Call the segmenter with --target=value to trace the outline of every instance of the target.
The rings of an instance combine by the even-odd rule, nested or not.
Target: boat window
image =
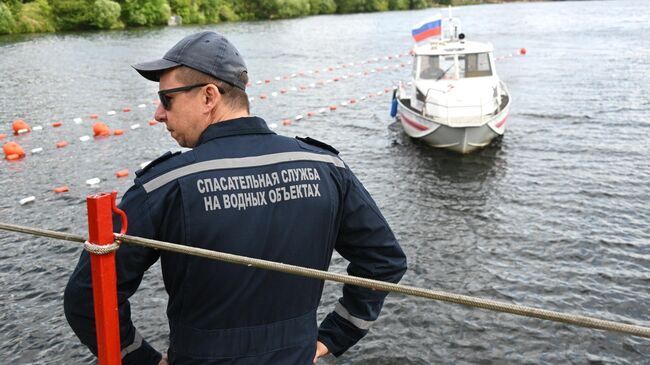
[[[488,76],[492,76],[492,72],[488,53],[476,53],[470,54],[459,55],[460,75],[461,78],[483,77]]]
[[[435,79],[441,75],[443,71],[439,66],[439,56],[418,56],[420,68],[419,66],[420,71],[419,76],[420,79]]]

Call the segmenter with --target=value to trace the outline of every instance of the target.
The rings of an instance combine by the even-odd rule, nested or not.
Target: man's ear
[[[208,84],[205,89],[203,97],[204,105],[210,111],[221,101],[222,97],[217,87],[213,84]]]

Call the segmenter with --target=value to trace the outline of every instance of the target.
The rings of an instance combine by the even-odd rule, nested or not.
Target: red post
[[[115,258],[115,251],[104,255],[91,254],[91,263],[93,294],[99,365],[121,365],[121,353],[117,298]],[[112,201],[111,194],[101,193],[87,197],[88,224],[89,230],[89,242],[98,245],[107,245],[114,242],[112,218]]]

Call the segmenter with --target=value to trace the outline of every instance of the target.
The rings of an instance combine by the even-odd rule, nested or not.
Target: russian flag
[[[437,36],[441,35],[442,27],[442,14],[437,14],[415,25],[412,30],[412,35],[416,42],[419,42],[433,36]]]

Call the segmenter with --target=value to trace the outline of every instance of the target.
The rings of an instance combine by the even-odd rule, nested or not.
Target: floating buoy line
[[[288,116],[274,122],[268,123],[270,128],[288,127],[302,120],[337,111],[339,107],[349,107],[392,92],[395,86],[381,90],[367,93],[356,98],[349,98],[345,100],[315,108],[293,116]],[[293,86],[287,89],[280,89],[267,94],[263,93],[257,98],[253,96],[248,97],[252,104],[256,99],[262,101],[281,96],[290,94],[290,92],[303,91],[357,77],[375,75],[387,70],[403,68],[413,63],[409,61],[381,67],[310,83],[306,85]],[[380,61],[398,59],[409,54],[395,54],[397,55],[350,63],[282,76],[273,77],[273,81],[287,81],[306,74],[310,75],[344,69]],[[107,124],[99,120],[99,114],[90,114],[87,118],[94,122],[92,128],[94,138],[101,138],[113,136],[120,136],[125,133],[124,129],[118,128],[111,130]],[[19,161],[28,155],[19,144],[10,140],[3,145],[3,152],[7,161]],[[45,130],[42,125],[30,126],[24,119],[17,119],[12,124],[13,136],[18,136],[37,131]],[[518,56],[523,56],[528,52],[524,47],[518,51],[498,57],[494,60],[502,60]],[[114,173],[116,178],[123,178],[129,176],[129,169],[120,169]],[[86,179],[86,185],[96,188],[102,179],[96,178]],[[58,187],[54,187],[52,191],[57,194],[70,192],[68,185]],[[66,140],[60,140],[53,146],[57,149],[67,148],[71,144]],[[31,203],[36,200],[35,196],[29,196],[18,200],[21,205]],[[44,152],[44,147],[37,147],[30,150],[30,155],[34,155]],[[82,143],[90,141],[92,137],[87,134],[76,138]],[[59,128],[65,125],[62,120],[51,123],[52,128]],[[271,83],[270,79],[255,81],[255,85],[267,85]],[[84,124],[84,118],[76,117],[71,120],[78,125]],[[130,130],[136,130],[141,128],[139,123],[129,125]],[[132,111],[131,107],[123,107],[120,112],[128,114]],[[117,116],[116,110],[108,110],[106,116]],[[160,123],[154,120],[148,120],[147,125],[154,126]],[[137,104],[138,109],[148,108],[146,103]],[[0,134],[0,140],[6,139],[7,134]],[[141,169],[151,161],[147,161],[140,164]],[[160,101],[156,100],[150,103],[157,106]],[[249,88],[254,84],[250,83]]]

